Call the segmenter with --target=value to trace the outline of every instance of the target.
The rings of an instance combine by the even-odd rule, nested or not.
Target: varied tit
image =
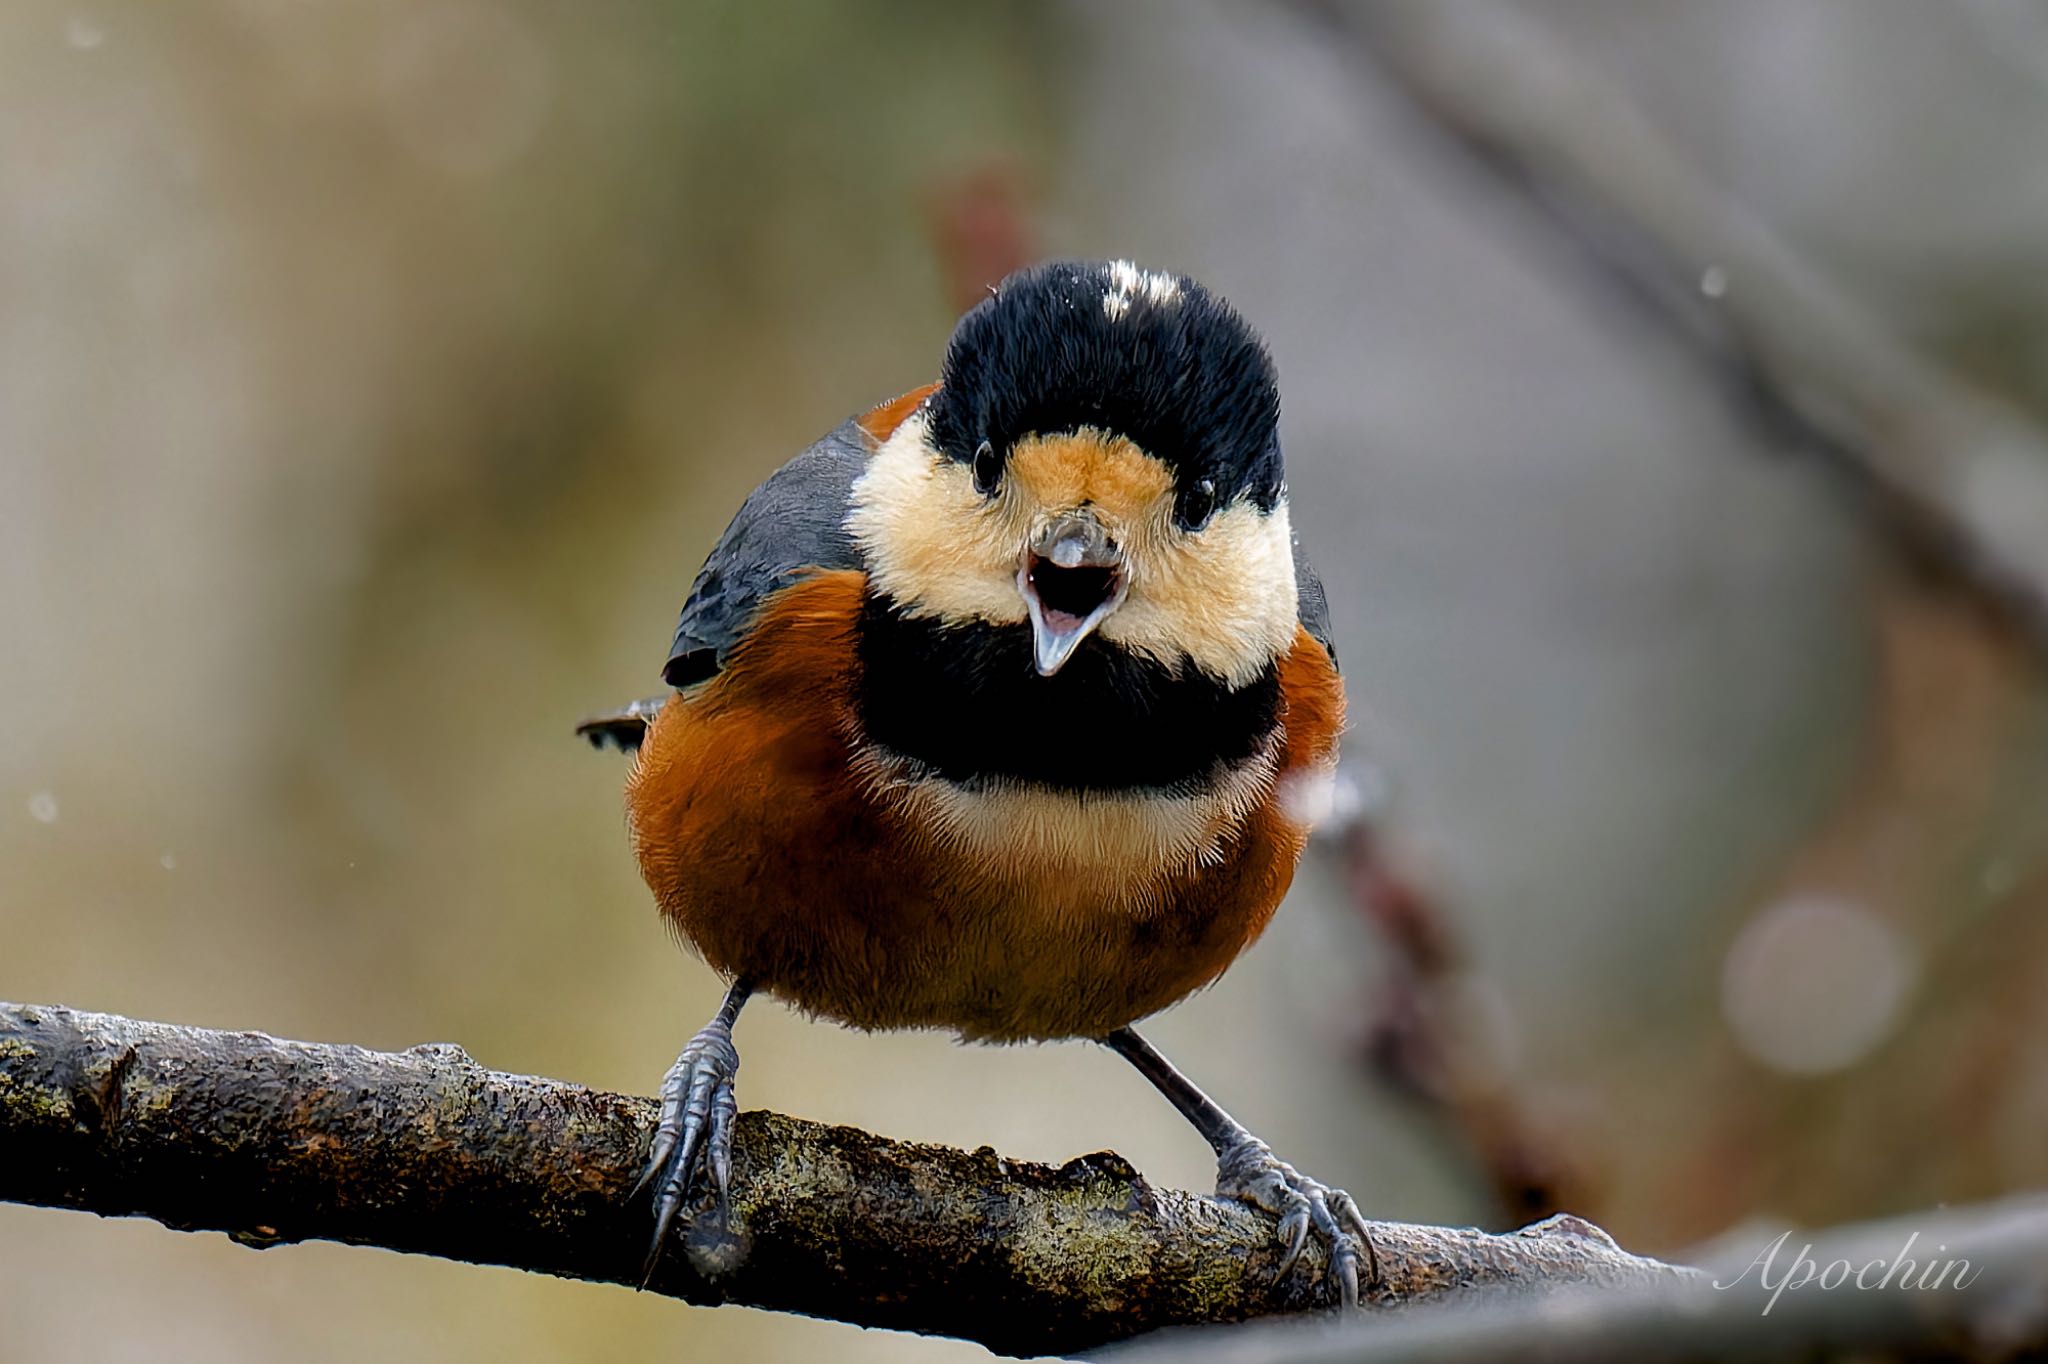
[[[650,1267],[692,1187],[726,1197],[738,1062],[731,1027],[757,990],[858,1029],[945,1028],[970,1041],[1092,1038],[1128,1058],[1201,1132],[1219,1156],[1219,1192],[1275,1213],[1289,1264],[1311,1234],[1324,1244],[1344,1304],[1355,1304],[1368,1229],[1352,1198],[1297,1173],[1171,1066],[1129,1026],[1215,980],[1264,929],[1287,888],[1334,763],[1344,706],[1322,592],[1290,529],[1273,363],[1236,311],[1190,279],[1118,263],[1064,263],[1013,274],[957,324],[938,381],[850,420],[778,470],[747,499],[692,584],[663,674],[673,693],[586,723],[583,733],[639,751],[626,793],[632,846],[667,920],[731,985],[723,1006],[668,1072],[648,1169],[657,1217]]]

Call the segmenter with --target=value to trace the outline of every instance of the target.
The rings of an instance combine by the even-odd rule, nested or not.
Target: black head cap
[[[1125,262],[1051,262],[1015,273],[959,322],[948,348],[940,392],[932,399],[931,434],[940,451],[968,463],[985,440],[999,459],[1020,438],[1098,428],[1125,437],[1172,467],[1183,513],[1243,495],[1269,511],[1280,496],[1283,476],[1277,429],[1279,402],[1275,369],[1262,341],[1232,307],[1185,276],[1141,270]]]

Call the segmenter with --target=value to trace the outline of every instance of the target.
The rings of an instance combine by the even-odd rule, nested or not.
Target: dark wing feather
[[[712,676],[746,632],[764,599],[812,570],[859,569],[864,563],[844,524],[853,485],[865,467],[869,448],[857,419],[848,421],[777,470],[747,498],[704,564],[684,605],[663,676],[678,689]]]
[[[1333,665],[1338,661],[1331,631],[1329,608],[1323,586],[1310,563],[1298,534],[1293,537],[1293,554],[1298,586],[1298,614],[1301,624],[1328,651]]]
[[[577,726],[576,732],[601,751],[608,743],[623,752],[636,750],[643,741],[647,726],[670,698],[666,695],[633,701],[613,712],[586,719]]]

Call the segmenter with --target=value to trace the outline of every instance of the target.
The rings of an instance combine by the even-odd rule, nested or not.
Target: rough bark
[[[1188,1332],[1108,1350],[1103,1357],[1124,1364],[1934,1364],[2000,1364],[2048,1357],[2048,1196],[2024,1193],[2002,1201],[1811,1233],[1744,1232],[1704,1275],[1597,1290],[1566,1290],[1534,1302],[1485,1297],[1458,1311],[1419,1310],[1361,1324],[1326,1319],[1257,1323],[1221,1330]]]
[[[388,1053],[144,1022],[59,1008],[0,1004],[0,1198],[222,1232],[252,1248],[322,1238],[609,1283],[637,1283],[649,1214],[630,1196],[654,1119],[653,1101],[486,1070],[453,1044]],[[731,1227],[701,1216],[664,1258],[648,1288],[697,1304],[732,1303],[969,1339],[1014,1355],[1071,1351],[1170,1326],[1231,1321],[1321,1307],[1326,1296],[1317,1252],[1279,1281],[1272,1220],[1239,1205],[1150,1185],[1119,1157],[1104,1152],[1051,1168],[750,1111],[738,1120]],[[1563,1216],[1513,1234],[1391,1223],[1373,1224],[1381,1278],[1368,1295],[1375,1308],[1419,1302],[1474,1288],[1663,1282],[1689,1272],[1626,1253],[1590,1223]]]

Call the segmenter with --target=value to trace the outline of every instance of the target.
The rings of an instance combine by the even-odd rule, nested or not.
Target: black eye
[[[1001,465],[991,442],[984,440],[978,447],[975,453],[972,466],[975,489],[984,496],[993,495],[1000,479]]]
[[[1183,492],[1178,520],[1184,529],[1195,530],[1203,526],[1213,513],[1216,503],[1216,490],[1214,481],[1204,476]]]

